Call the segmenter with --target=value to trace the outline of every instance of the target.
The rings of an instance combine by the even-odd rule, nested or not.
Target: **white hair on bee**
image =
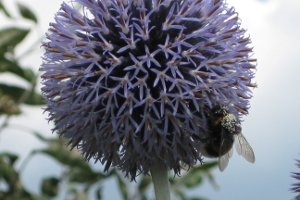
[[[221,125],[229,131],[229,132],[234,133],[236,131],[236,127],[239,123],[238,124],[237,119],[234,114],[229,113],[229,114],[226,115],[222,120]]]

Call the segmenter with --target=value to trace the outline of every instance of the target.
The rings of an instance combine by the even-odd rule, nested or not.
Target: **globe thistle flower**
[[[293,184],[291,190],[296,193],[297,193],[297,197],[296,195],[295,200],[300,200],[300,173],[293,173],[292,176],[294,178],[299,182]],[[300,160],[297,160],[297,167],[299,167],[300,169]]]
[[[111,166],[118,167],[133,179],[140,173],[147,173],[155,161],[161,161],[178,175],[182,164],[191,166],[201,159],[201,138],[207,134],[207,116],[206,109],[219,105],[226,105],[230,112],[240,118],[247,113],[251,96],[251,87],[256,86],[250,81],[254,78],[255,59],[251,58],[250,40],[241,27],[237,13],[222,0],[73,0],[84,8],[82,13],[70,5],[63,3],[47,33],[47,39],[44,43],[45,51],[42,67],[42,91],[47,103],[48,118],[55,123],[54,131],[69,140],[71,146],[80,148],[86,159],[94,158],[104,164],[107,171]]]

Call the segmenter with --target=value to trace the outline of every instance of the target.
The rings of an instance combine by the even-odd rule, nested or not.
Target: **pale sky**
[[[289,190],[291,183],[295,181],[289,176],[291,172],[300,171],[295,166],[295,159],[300,159],[300,135],[298,130],[300,107],[300,86],[299,82],[300,46],[300,1],[294,0],[270,0],[266,1],[252,0],[227,0],[227,3],[235,7],[242,21],[242,26],[247,29],[253,43],[255,55],[258,61],[256,81],[259,87],[254,90],[254,96],[252,100],[249,115],[244,118],[243,127],[243,133],[255,151],[256,157],[256,164],[250,164],[235,153],[226,170],[221,173],[216,169],[213,173],[220,188],[215,190],[211,185],[207,184],[193,191],[193,196],[198,194],[213,200],[238,200],[269,199],[276,200],[291,199],[294,195]],[[0,150],[12,150],[24,156],[29,152],[32,147],[37,148],[41,146],[36,139],[28,134],[15,130],[9,129],[0,136]],[[28,167],[23,180],[36,191],[41,177],[52,174],[59,175],[61,170],[55,162],[39,155]],[[39,16],[41,32],[45,32],[50,21],[53,21],[53,14],[58,10],[62,0],[21,0],[33,8]],[[24,107],[25,115],[14,119],[13,123],[26,125],[40,131],[45,135],[51,136],[51,127],[45,119],[46,115],[42,113],[41,109]],[[37,69],[40,64],[40,52],[36,52],[29,58],[23,60],[24,64],[33,65]],[[105,192],[105,199],[114,199],[118,200],[119,196],[110,196],[113,192]],[[33,33],[27,42],[29,43],[35,40],[40,33]],[[115,187],[111,181],[111,187]]]

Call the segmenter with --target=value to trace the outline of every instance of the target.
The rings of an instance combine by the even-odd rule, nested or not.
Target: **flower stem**
[[[168,170],[167,166],[163,163],[161,162],[157,162],[152,166],[150,170],[154,187],[155,192],[156,200],[170,200],[169,180],[168,177]]]

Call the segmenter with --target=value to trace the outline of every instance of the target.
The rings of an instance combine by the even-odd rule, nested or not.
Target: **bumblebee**
[[[202,141],[202,145],[201,152],[204,156],[209,157],[219,157],[219,167],[220,171],[224,171],[228,164],[233,152],[233,145],[235,144],[236,149],[239,155],[240,155],[253,164],[255,161],[255,156],[252,148],[249,144],[246,139],[243,135],[241,129],[241,124],[238,118],[233,114],[228,111],[225,106],[216,105],[211,109],[205,109],[208,121],[207,122],[207,135]]]

